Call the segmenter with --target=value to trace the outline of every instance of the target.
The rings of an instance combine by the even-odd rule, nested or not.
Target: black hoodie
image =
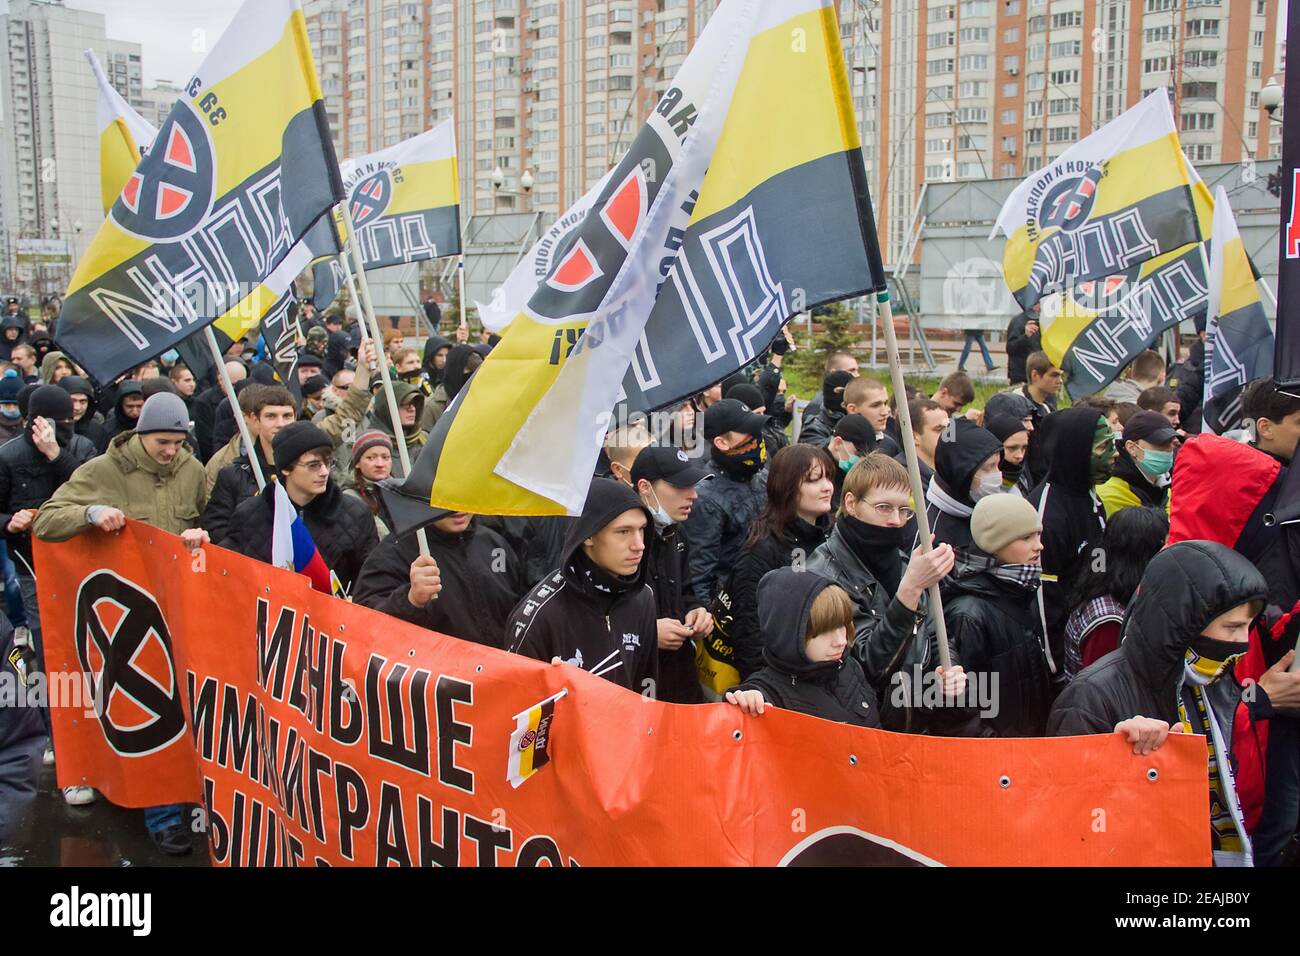
[[[1052,657],[1058,675],[1063,674],[1064,628],[1071,609],[1067,601],[1080,575],[1086,572],[1100,543],[1105,524],[1104,508],[1093,490],[1090,464],[1096,431],[1103,417],[1095,408],[1075,406],[1050,415],[1043,425],[1049,441],[1050,463],[1047,478],[1032,491],[1028,499],[1038,510],[1043,525],[1042,545],[1043,584],[1041,594],[1046,630]]]
[[[926,509],[936,544],[948,543],[955,547],[971,546],[970,515],[974,505],[970,492],[975,473],[988,458],[1001,453],[1001,443],[992,433],[964,418],[956,418],[941,438],[936,449],[934,475],[927,490]]]
[[[465,367],[471,356],[477,352],[476,348],[471,345],[466,344],[453,346],[448,353],[441,383],[446,393],[448,404],[454,399],[470,376]]]
[[[627,485],[608,479],[594,479],[581,517],[575,520],[565,541],[563,565],[536,585],[512,611],[506,634],[506,650],[549,663],[555,656],[639,693],[657,689],[658,669],[656,606],[653,592],[645,582],[646,564],[644,556],[634,576],[618,580],[595,569],[582,552],[581,544],[623,513],[637,508],[646,516],[646,533],[653,533],[653,519],[635,492]]]
[[[102,454],[111,439],[122,432],[133,430],[136,424],[137,418],[127,417],[123,410],[123,401],[129,396],[143,397],[143,384],[136,380],[125,380],[118,385],[114,408],[107,418],[104,427],[105,438],[104,445],[98,449]]]
[[[423,371],[431,387],[435,387],[442,382],[445,368],[439,369],[435,367],[434,360],[436,352],[442,348],[450,348],[452,344],[451,340],[443,336],[433,335],[426,340],[422,364]]]
[[[1268,585],[1254,565],[1236,551],[1212,541],[1188,541],[1171,545],[1152,559],[1126,612],[1120,647],[1081,671],[1059,696],[1050,712],[1047,733],[1056,736],[1110,733],[1118,722],[1139,715],[1174,724],[1179,720],[1178,705],[1183,684],[1186,649],[1218,615],[1248,601],[1264,599]],[[1233,715],[1242,697],[1242,688],[1230,671],[1210,686],[1211,702],[1217,715]],[[1253,700],[1248,702],[1252,719],[1267,717],[1272,710],[1262,686],[1255,685]],[[1225,735],[1231,736],[1233,719],[1220,721]]]
[[[880,727],[877,700],[857,660],[847,651],[839,661],[813,663],[806,657],[805,639],[811,608],[817,596],[834,582],[813,572],[781,568],[765,574],[758,586],[758,614],[765,665],[734,690],[758,689],[767,702],[781,708],[838,722],[868,727]]]
[[[0,361],[11,361],[11,354],[14,347],[27,341],[27,324],[25,316],[21,314],[5,314],[0,320]],[[3,331],[12,328],[16,328],[20,330],[19,336],[11,341],[3,335]]]
[[[97,450],[107,445],[106,429],[103,419],[96,410],[95,391],[89,380],[80,376],[67,376],[58,383],[69,395],[81,394],[87,398],[88,406],[86,412],[74,424],[75,433],[88,439]]]
[[[354,603],[370,607],[436,632],[500,649],[512,609],[526,589],[522,564],[505,540],[474,517],[464,533],[448,534],[430,525],[426,530],[430,554],[438,564],[443,587],[438,596],[420,608],[409,602],[409,569],[420,553],[416,533],[390,535],[369,554],[357,580],[353,595]]]

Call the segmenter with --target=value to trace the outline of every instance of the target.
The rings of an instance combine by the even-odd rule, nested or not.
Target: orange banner
[[[213,862],[225,865],[805,865],[831,862],[921,865],[1207,865],[1210,860],[1204,739],[1175,736],[1155,756],[1138,757],[1117,737],[967,741],[859,729],[779,710],[749,719],[729,705],[676,706],[641,697],[569,665],[550,666],[441,635],[311,590],[306,578],[211,546],[190,555],[178,538],[134,521],[119,534],[86,533],[68,543],[35,545],[47,660],[52,679],[84,687],[92,699],[52,705],[60,786],[90,783],[119,805],[201,802]]]

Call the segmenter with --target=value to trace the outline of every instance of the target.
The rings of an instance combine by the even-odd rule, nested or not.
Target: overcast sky
[[[209,48],[227,27],[241,4],[241,0],[65,0],[65,6],[102,13],[106,19],[106,32],[110,38],[140,43],[143,48],[143,72],[146,86],[163,77],[181,84],[191,76],[203,59],[203,40]],[[7,0],[0,0],[0,6],[7,6]]]

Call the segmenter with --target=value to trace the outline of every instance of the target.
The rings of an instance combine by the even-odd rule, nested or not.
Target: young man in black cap
[[[845,414],[836,425],[832,436],[823,446],[835,461],[838,466],[831,476],[834,487],[831,509],[838,510],[841,500],[844,477],[860,459],[874,450],[877,444],[875,434],[869,422],[862,414]]]
[[[324,393],[331,383],[323,375],[318,374],[310,377],[300,385],[303,399],[299,420],[312,421],[317,414],[325,409]]]
[[[659,699],[677,703],[703,703],[705,699],[696,673],[694,639],[708,637],[714,622],[708,610],[695,597],[688,595],[685,588],[688,565],[688,545],[680,524],[688,518],[698,496],[696,486],[713,478],[701,465],[693,463],[683,450],[672,448],[648,447],[637,455],[631,471],[632,484],[652,517],[653,531],[646,534],[646,579],[655,595],[660,676]]]
[[[563,565],[533,588],[514,610],[505,636],[508,651],[543,661],[572,664],[636,692],[656,696],[660,691],[655,598],[645,581],[645,534],[653,519],[631,487],[611,479],[593,479],[582,516],[574,522],[566,538]]]
[[[748,406],[754,413],[768,416],[768,422],[762,437],[766,446],[767,457],[771,459],[779,450],[789,444],[789,440],[774,414],[769,414],[765,394],[758,386],[745,382],[733,385],[727,389],[725,397],[737,400]],[[778,339],[784,341],[783,337]]]
[[[331,436],[309,422],[292,422],[278,431],[271,443],[275,468],[288,496],[300,514],[325,564],[334,572],[345,591],[349,593],[367,557],[378,543],[376,527],[368,508],[360,499],[344,495],[330,477],[329,462],[333,448]],[[273,489],[269,483],[262,493],[237,506],[225,537],[217,544],[265,562],[271,561],[275,505]]]
[[[767,419],[750,411],[744,404],[733,399],[723,399],[710,406],[704,413],[703,433],[709,447],[710,460],[707,467],[715,477],[697,486],[698,498],[683,526],[689,549],[687,592],[691,600],[706,607],[729,576],[741,549],[750,524],[766,501],[766,449],[761,438]]]
[[[845,413],[844,404],[844,389],[857,376],[848,369],[830,372],[823,381],[822,390],[822,410],[816,417],[803,422],[797,436],[799,442],[818,445],[831,437],[835,426]]]
[[[1168,501],[1170,478],[1174,462],[1174,450],[1177,432],[1164,416],[1156,412],[1142,411],[1130,418],[1124,428],[1122,441],[1118,443],[1118,458],[1112,467],[1110,477],[1096,488],[1108,519],[1122,508],[1138,506],[1165,508]]]

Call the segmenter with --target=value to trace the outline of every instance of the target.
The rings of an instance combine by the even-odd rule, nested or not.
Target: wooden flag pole
[[[359,304],[363,319],[368,326],[381,376],[394,434],[393,438],[396,452],[403,469],[403,479],[411,475],[412,465],[406,442],[387,358],[383,351],[382,336],[374,311],[349,205],[346,201],[339,204],[345,229],[346,243],[349,248],[355,273],[355,282],[360,292]],[[430,553],[425,532],[422,528],[416,532],[421,555],[427,557]],[[350,293],[354,287],[354,272],[344,260],[344,267]]]
[[[909,479],[915,504],[921,554],[927,554],[932,550],[931,531],[926,510],[925,490],[922,485],[903,373],[901,366],[889,294],[887,290],[877,291],[878,314],[884,333],[888,364],[890,368],[895,399],[896,411]],[[946,670],[952,666],[945,621],[938,584],[933,584],[927,590],[929,601],[929,611],[935,623],[940,665]]]
[[[231,404],[232,412],[242,439],[260,493],[265,488],[266,482],[248,425],[240,409],[234,387],[225,364],[226,360],[221,353],[210,323],[204,330],[204,335],[208,345],[227,399]]]

